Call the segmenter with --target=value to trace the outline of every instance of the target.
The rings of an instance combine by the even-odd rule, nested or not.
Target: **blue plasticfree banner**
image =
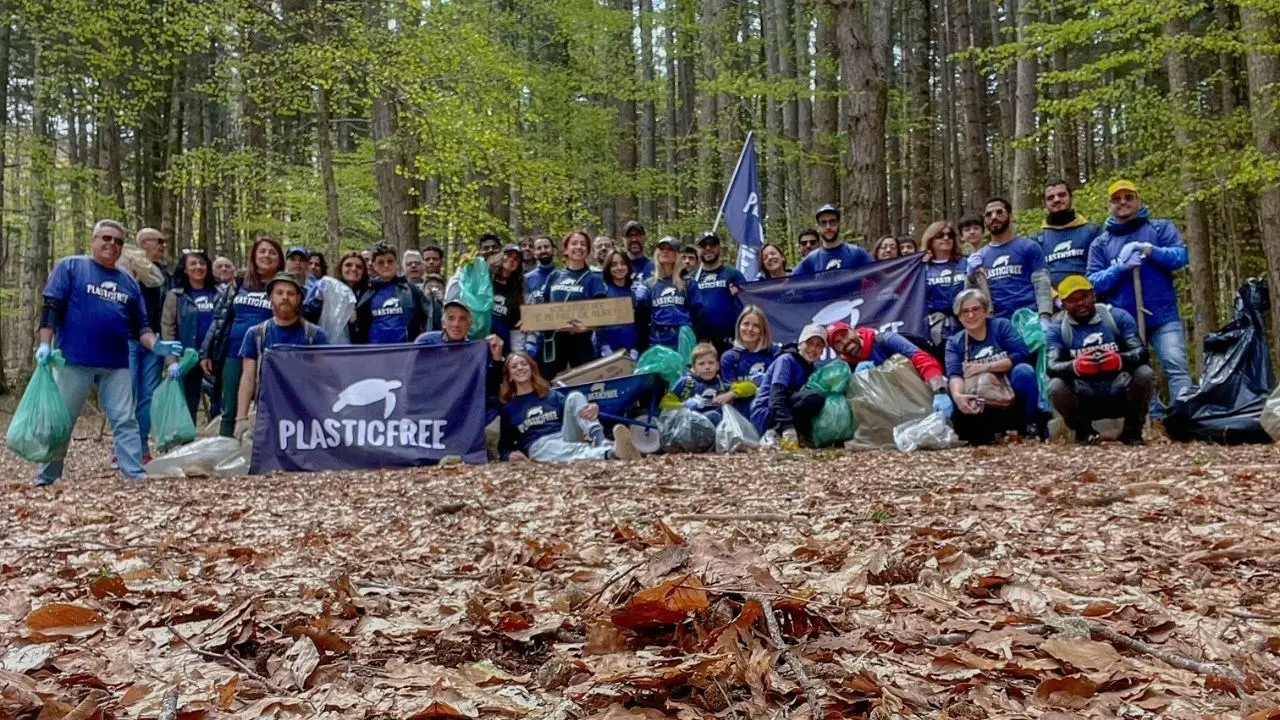
[[[831,270],[808,276],[782,278],[749,283],[741,287],[739,295],[744,305],[759,305],[769,320],[772,337],[775,341],[785,343],[795,342],[806,324],[817,323],[825,326],[841,320],[854,327],[871,327],[878,330],[928,336],[928,326],[924,310],[927,290],[922,254],[917,254],[902,258],[879,262],[861,268]]]
[[[279,346],[266,352],[261,365],[251,473],[427,466],[448,455],[458,455],[467,463],[485,463],[485,375],[489,357],[487,343],[473,342],[432,346],[408,344],[397,345],[309,347]]]

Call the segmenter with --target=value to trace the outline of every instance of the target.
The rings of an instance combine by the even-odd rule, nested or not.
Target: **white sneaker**
[[[613,428],[613,438],[614,444],[613,453],[616,458],[622,460],[635,460],[640,459],[641,454],[636,447],[629,428],[625,425],[619,424]]]

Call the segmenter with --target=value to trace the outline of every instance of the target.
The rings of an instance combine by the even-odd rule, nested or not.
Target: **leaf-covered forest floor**
[[[105,445],[77,440],[68,477],[52,489],[31,488],[32,468],[7,455],[0,465],[6,484],[0,512],[0,717],[662,718],[885,717],[1280,718],[1280,460],[1274,447],[1153,446],[1148,448],[1027,446],[908,455],[892,452],[653,457],[639,462],[555,466],[522,464],[405,471],[120,482],[107,470]]]

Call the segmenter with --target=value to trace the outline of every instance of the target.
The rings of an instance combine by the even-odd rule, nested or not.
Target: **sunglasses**
[[[98,236],[104,240],[111,242],[118,246],[124,246],[124,238],[121,236],[109,235],[103,234]]]
[[[1137,196],[1132,193],[1124,193],[1112,196],[1111,201],[1116,201],[1131,202],[1136,200]]]

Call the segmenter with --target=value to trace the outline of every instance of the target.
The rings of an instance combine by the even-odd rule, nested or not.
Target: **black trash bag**
[[[1205,362],[1200,385],[1175,400],[1164,422],[1166,431],[1171,439],[1182,442],[1199,441],[1221,444],[1270,443],[1271,439],[1261,426],[1260,415],[1275,384],[1269,353],[1265,315],[1270,310],[1267,283],[1252,277],[1238,292],[1234,319],[1218,331],[1206,336],[1204,343]]]
[[[659,418],[658,423],[662,450],[667,453],[706,453],[714,449],[716,440],[716,430],[710,419],[695,411],[684,408],[664,411]]]

